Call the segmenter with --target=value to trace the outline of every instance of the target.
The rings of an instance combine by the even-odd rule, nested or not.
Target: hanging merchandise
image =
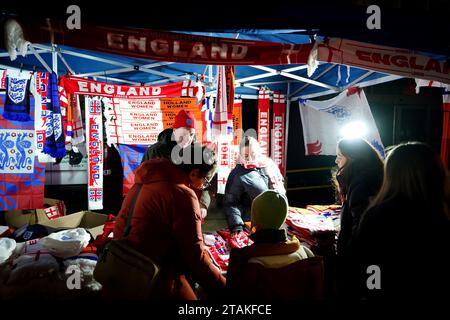
[[[68,145],[68,149],[72,148],[71,147],[71,140],[73,135],[72,128],[72,111],[70,100],[70,96],[66,94],[64,86],[64,77],[60,77],[58,84],[58,94],[61,111],[62,116],[63,120],[63,125],[65,136],[65,144]]]
[[[265,89],[260,89],[258,97],[258,129],[257,133],[258,137],[258,141],[261,147],[261,151],[264,156],[269,156],[270,128],[270,107],[269,90]]]
[[[213,102],[211,97],[208,97],[204,99],[204,102],[201,110],[202,112],[203,125],[204,131],[202,143],[211,143],[212,141],[212,126],[214,110],[213,106]]]
[[[84,129],[82,118],[80,103],[80,96],[76,94],[72,94],[70,99],[70,103],[72,111],[73,118],[72,137],[71,142],[72,146],[76,146],[84,142],[85,142],[85,138]]]
[[[285,95],[278,92],[274,92],[273,97],[273,114],[272,137],[272,145],[271,157],[278,166],[283,177],[285,174],[284,161],[285,163],[285,115],[286,110],[285,99]]]
[[[223,139],[227,140],[231,138],[228,133],[228,117],[226,83],[225,66],[217,66],[217,82],[216,99],[212,125],[212,141],[220,141]]]
[[[0,116],[0,210],[19,210],[43,208],[44,195],[45,167],[35,158],[35,130],[33,118],[26,122],[20,122],[8,120]],[[3,106],[6,99],[5,94],[0,94],[0,106]],[[30,98],[31,108],[31,116],[34,117],[34,99]]]
[[[146,151],[147,147],[143,145],[132,145],[118,144],[118,150],[120,154],[123,170],[123,195],[124,197],[134,184],[134,179],[135,175],[134,173],[139,165],[140,165]]]
[[[31,120],[30,113],[30,100],[29,96],[30,90],[30,76],[29,72],[24,72],[13,70],[7,70],[6,79],[6,98],[5,102],[4,107],[3,117],[8,120],[12,120],[24,122]]]
[[[87,140],[88,156],[88,206],[89,210],[99,210],[103,209],[103,134],[102,111],[101,101],[99,97],[90,97],[86,96],[85,101],[85,106],[86,124],[87,132],[86,136]]]
[[[229,141],[221,140],[218,144],[218,159],[217,182],[218,180],[217,193],[220,194],[224,194],[227,181],[229,175],[232,169],[236,166],[236,162],[239,154],[239,145],[231,145]]]
[[[38,72],[33,74],[30,87],[30,90],[33,95],[35,99],[35,110],[34,114],[36,145],[36,151],[39,161],[43,163],[54,162],[56,160],[49,155],[44,153],[43,150],[45,142],[46,132],[46,124],[49,111],[47,108],[47,104],[49,103],[50,99],[48,98],[49,78],[49,74],[42,72]]]
[[[200,104],[206,92],[203,84],[190,80],[162,85],[156,86],[137,86],[117,85],[109,83],[95,81],[68,75],[63,78],[63,85],[67,94],[92,95],[113,98],[111,97],[132,98],[141,98],[145,99],[152,98],[175,97],[179,97],[183,96],[188,97],[195,97],[197,100],[197,104]]]
[[[443,162],[448,168],[450,165],[450,85],[446,85],[445,89],[443,93],[443,129],[441,145],[441,158]]]
[[[347,130],[350,138],[357,135],[366,139],[384,158],[384,148],[367,100],[363,90],[355,90],[352,88],[343,92],[334,98],[323,101],[301,100],[299,104],[304,137],[305,149],[305,155],[336,155],[336,146],[339,139],[346,137]]]
[[[46,138],[43,151],[48,154],[55,158],[63,158],[66,154],[62,115],[61,112],[59,98],[57,82],[57,75],[53,72],[49,77],[49,92],[50,102],[47,106],[49,112],[47,113],[46,132]]]
[[[227,104],[227,108],[229,116],[231,116],[233,112],[234,99],[235,91],[235,67],[233,66],[226,66],[225,69],[226,89]]]
[[[191,111],[196,119],[196,128],[197,141],[201,141],[203,128],[201,110],[197,105],[195,98],[152,98],[148,99],[138,98],[109,98],[105,97],[101,99],[105,104],[105,127],[108,146],[120,144],[137,145],[148,145],[157,142],[158,134],[165,129],[172,127],[177,113],[182,109],[187,111]]]
[[[233,105],[232,113],[233,125],[233,143],[234,145],[238,145],[240,144],[243,132],[242,125],[242,100],[238,99],[235,99]]]

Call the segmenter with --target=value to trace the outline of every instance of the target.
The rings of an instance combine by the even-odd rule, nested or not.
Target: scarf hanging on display
[[[60,77],[58,85],[58,93],[60,106],[63,119],[65,138],[65,143],[66,145],[70,144],[72,137],[72,114],[70,101],[70,97],[66,93],[64,86],[64,77]]]
[[[25,122],[31,120],[30,113],[30,100],[29,96],[30,90],[30,76],[29,72],[25,72],[9,70],[8,69],[6,79],[6,100],[5,100],[3,116],[5,119],[18,121]]]
[[[212,137],[213,141],[219,141],[223,138],[227,139],[228,133],[228,115],[227,104],[226,87],[225,66],[217,66],[217,91],[215,107],[213,116],[212,127]]]
[[[269,92],[271,91],[264,89],[260,89],[258,97],[258,129],[257,133],[258,137],[258,141],[261,147],[262,154],[269,157],[270,148],[269,150],[270,126],[270,105]]]
[[[73,146],[75,146],[85,141],[84,132],[84,128],[83,124],[81,111],[79,99],[80,99],[79,95],[75,94],[71,95],[70,101],[72,112],[73,123],[72,132],[72,137],[71,142]]]
[[[271,156],[272,158],[278,166],[282,175],[285,176],[285,170],[284,166],[285,160],[285,111],[286,113],[285,96],[278,92],[274,92],[273,97],[273,124],[272,128],[273,132],[272,141],[272,147]]]
[[[49,110],[47,114],[46,133],[46,137],[45,144],[43,149],[44,153],[48,154],[55,158],[62,158],[66,155],[65,142],[62,117],[59,101],[59,98],[57,82],[57,75],[53,72],[49,78],[49,90],[50,102],[47,106]]]
[[[87,135],[86,135],[88,151],[88,206],[89,210],[99,210],[103,209],[103,134],[102,111],[101,101],[99,97],[91,97],[85,96],[85,109],[86,121]]]
[[[43,150],[45,142],[46,132],[47,111],[48,95],[48,86],[49,74],[42,72],[38,72],[33,75],[30,86],[30,90],[33,95],[35,99],[35,110],[34,114],[35,130],[35,137],[36,151],[39,161],[43,163],[47,163],[56,161],[49,155],[44,153]]]

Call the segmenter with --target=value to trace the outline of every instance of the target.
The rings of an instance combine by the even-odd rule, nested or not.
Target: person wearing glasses
[[[171,300],[193,300],[198,298],[193,289],[193,283],[198,283],[211,299],[220,296],[225,287],[225,279],[211,261],[203,243],[203,235],[201,229],[201,214],[197,194],[208,186],[216,171],[216,158],[213,151],[196,143],[181,150],[182,160],[176,164],[170,160],[165,158],[152,159],[141,164],[136,171],[135,184],[126,197],[123,203],[114,228],[114,239],[121,239],[126,223],[129,207],[139,184],[142,186],[135,203],[128,240],[134,248],[154,260],[161,268],[153,290],[156,299]],[[198,152],[202,153],[201,162],[193,156]]]
[[[158,136],[158,141],[154,144],[149,146],[141,162],[142,163],[148,160],[159,158],[165,158],[170,159],[174,147],[178,145],[179,147],[184,148],[196,142],[196,130],[195,128],[196,122],[193,112],[182,109],[178,113],[175,118],[175,121],[172,128],[168,128],[162,131]],[[209,191],[205,188],[199,195],[199,200],[201,208],[202,220],[206,217],[208,208],[211,202]]]
[[[284,195],[286,194],[283,177],[278,167],[273,160],[266,156],[262,155],[260,146],[257,140],[250,136],[244,136],[240,146],[240,154],[238,164],[230,173],[226,184],[224,202],[224,208],[231,236],[230,244],[233,246],[234,242],[233,239],[241,237],[240,233],[244,231],[244,220],[249,221],[251,205],[254,199],[263,192],[270,189],[275,190]]]

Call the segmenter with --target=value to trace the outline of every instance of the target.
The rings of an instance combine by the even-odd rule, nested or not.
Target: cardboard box
[[[52,228],[59,229],[84,228],[91,233],[95,240],[98,235],[103,233],[103,228],[108,216],[106,215],[88,211],[81,211],[79,212],[60,217],[52,220],[47,220],[39,223]]]
[[[44,208],[39,209],[23,210],[11,210],[5,212],[5,218],[7,225],[12,227],[19,228],[26,224],[40,224],[43,222],[50,221],[66,214],[66,209],[63,201],[56,199],[44,198]]]

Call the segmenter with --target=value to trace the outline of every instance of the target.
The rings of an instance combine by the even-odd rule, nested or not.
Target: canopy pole
[[[56,50],[56,45],[52,45],[52,71],[56,73],[57,76],[58,74],[58,56]]]
[[[45,68],[50,74],[52,72],[52,70],[41,56],[37,53],[35,49],[34,49],[30,44],[29,49],[35,56],[39,61]]]
[[[287,83],[286,105],[286,109],[285,130],[285,138],[284,163],[284,167],[285,171],[284,175],[285,181],[285,187],[287,191],[287,166],[288,146],[289,128],[290,110],[290,106],[291,102],[290,95],[290,83]]]

